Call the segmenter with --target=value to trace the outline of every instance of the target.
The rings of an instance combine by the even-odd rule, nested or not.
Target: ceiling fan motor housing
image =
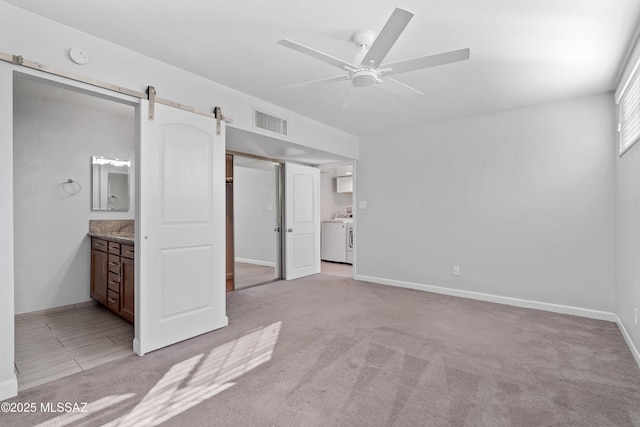
[[[360,48],[353,56],[351,60],[352,64],[356,65],[356,66],[360,64],[367,53],[369,48],[373,42],[375,38],[375,34],[371,31],[367,30],[359,30],[352,34],[351,40]]]
[[[364,30],[362,29],[355,32],[352,36],[352,41],[359,47],[367,47],[367,48],[371,46],[375,38],[375,33],[369,30]]]

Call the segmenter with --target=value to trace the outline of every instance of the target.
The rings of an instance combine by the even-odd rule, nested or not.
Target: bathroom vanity
[[[94,229],[89,232],[91,240],[91,275],[90,294],[92,298],[129,322],[134,323],[135,253],[133,233],[118,231]]]

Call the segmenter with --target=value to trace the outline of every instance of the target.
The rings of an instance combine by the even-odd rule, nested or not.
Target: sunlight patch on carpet
[[[215,348],[208,352],[197,355],[172,366],[165,374],[129,413],[104,425],[109,426],[131,426],[135,425],[156,426],[176,416],[227,389],[235,385],[232,381],[271,359],[281,328],[281,321],[257,329],[242,337]],[[70,413],[45,422],[41,425],[63,427],[84,418],[90,419],[93,414],[131,398],[135,394],[124,394],[117,396],[110,396],[87,404],[88,413]]]

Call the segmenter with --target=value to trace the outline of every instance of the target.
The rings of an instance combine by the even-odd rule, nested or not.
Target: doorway
[[[333,219],[338,212],[352,206],[354,186],[345,194],[338,194],[337,177],[349,176],[352,181],[355,177],[355,163],[353,159],[342,157],[336,154],[297,144],[285,138],[269,136],[263,133],[253,132],[232,127],[227,127],[226,140],[226,153],[243,157],[254,158],[279,163],[285,171],[289,164],[311,167],[322,172],[316,178],[306,177],[298,184],[307,183],[317,180],[319,184],[317,189],[320,194],[318,198],[299,198],[300,203],[305,200],[318,207],[319,222],[311,234],[320,235],[321,223],[325,220]],[[312,253],[320,253],[321,243],[311,243],[310,237],[294,236],[300,231],[299,227],[289,224],[285,227],[286,218],[294,219],[289,211],[284,215],[279,242],[293,253],[301,255],[298,259],[286,259],[282,256],[282,273],[280,277],[293,278],[300,271],[304,271],[303,275],[330,270],[328,263],[321,263],[318,255],[318,265],[311,265]],[[227,279],[232,278],[235,259],[235,255],[227,258]],[[227,178],[227,201],[233,194],[232,187],[234,179],[228,169]],[[341,265],[340,274],[353,278],[353,270],[351,264]],[[308,244],[302,245],[306,248],[296,252],[293,248],[293,243],[301,243],[306,240]],[[350,262],[355,262],[355,249],[352,244],[345,252],[350,251]],[[284,172],[283,175],[282,198],[286,199],[284,187],[291,189],[293,185],[284,185]],[[227,240],[228,249],[234,247],[233,232],[231,230],[231,239]],[[234,218],[233,208],[227,207],[228,218]],[[309,206],[299,213],[306,213],[308,208],[316,209]],[[289,275],[289,267],[297,271]],[[227,290],[233,290],[228,280]],[[310,191],[301,191],[310,196]],[[283,244],[287,238],[292,241]],[[281,203],[284,212],[284,199]],[[303,270],[298,269],[304,264]]]
[[[133,325],[92,302],[90,296],[90,256],[89,221],[96,220],[135,221],[135,164],[136,138],[135,107],[131,104],[89,94],[43,79],[16,73],[13,79],[13,154],[14,264],[15,362],[20,390],[96,366],[132,353]],[[127,159],[132,165],[128,174],[125,191],[123,179],[116,195],[119,202],[127,202],[126,209],[115,208],[113,203],[101,210],[96,206],[93,194],[92,157]]]
[[[241,289],[282,279],[282,254],[281,233],[282,211],[282,165],[277,162],[235,154],[233,158],[233,247],[234,289]]]
[[[336,162],[322,166],[321,186],[322,196],[321,204],[322,218],[322,272],[326,274],[352,278],[355,259],[354,237],[355,235],[353,217],[356,210],[354,206],[354,189],[353,182],[355,175],[354,162]]]

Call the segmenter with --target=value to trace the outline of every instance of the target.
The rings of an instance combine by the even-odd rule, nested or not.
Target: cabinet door
[[[122,270],[120,294],[120,315],[129,322],[134,322],[134,290],[135,286],[134,275],[134,260],[126,258],[121,258]]]
[[[336,180],[336,188],[337,188],[336,192],[339,193],[349,193],[353,192],[353,179],[350,175],[346,177],[337,177]]]
[[[107,300],[107,276],[108,272],[107,265],[107,253],[93,249],[91,252],[91,289],[90,296],[100,303],[106,304]]]

